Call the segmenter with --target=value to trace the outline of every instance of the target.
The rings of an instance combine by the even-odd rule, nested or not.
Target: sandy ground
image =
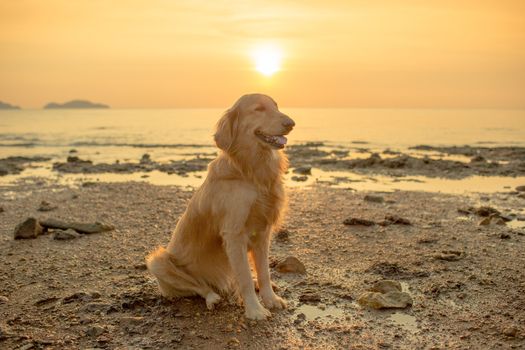
[[[311,188],[290,190],[290,208],[284,234],[275,235],[271,250],[272,262],[293,255],[306,265],[307,274],[282,274],[272,270],[273,279],[289,303],[287,310],[274,313],[268,321],[254,322],[244,320],[242,308],[233,301],[223,301],[215,311],[208,311],[202,298],[190,298],[169,301],[160,297],[154,281],[145,269],[144,257],[152,248],[168,243],[170,234],[192,193],[176,187],[153,186],[143,183],[95,184],[75,189],[42,182],[0,187],[0,349],[74,349],[96,348],[119,349],[219,349],[223,348],[270,349],[488,349],[525,348],[525,239],[523,229],[499,225],[480,226],[478,216],[458,213],[458,208],[490,204],[505,213],[522,213],[525,199],[513,194],[459,196],[418,192],[375,193],[386,201],[379,203],[364,200],[365,193],[317,185]],[[102,221],[115,225],[115,231],[88,235],[68,241],[54,240],[50,234],[27,240],[13,240],[13,229],[28,216],[81,221]],[[413,299],[413,307],[396,310],[372,310],[360,307],[355,300],[375,282],[384,279],[398,280]],[[369,226],[349,226],[342,223],[350,217],[381,221],[388,215],[398,215],[411,221],[412,225]],[[59,208],[48,212],[36,211],[43,199]],[[443,251],[455,251],[458,259],[442,260]]]

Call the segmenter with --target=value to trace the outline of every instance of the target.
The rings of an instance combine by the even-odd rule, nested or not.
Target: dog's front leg
[[[225,245],[225,250],[238,283],[240,293],[244,303],[245,309],[245,316],[250,319],[260,320],[265,319],[271,315],[270,311],[263,307],[260,303],[255,292],[247,254],[248,242],[246,235],[232,232],[223,232],[222,234]]]
[[[286,308],[287,304],[286,301],[275,294],[272,288],[269,269],[269,263],[268,258],[270,242],[270,227],[263,232],[259,233],[256,238],[252,243],[252,253],[257,275],[257,279],[259,287],[259,293],[264,305],[269,308],[281,309]]]

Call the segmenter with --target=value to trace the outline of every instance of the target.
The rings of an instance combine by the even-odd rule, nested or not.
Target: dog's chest
[[[250,213],[250,221],[257,226],[261,226],[265,227],[269,225],[274,225],[280,218],[284,202],[284,193],[283,189],[277,188],[273,188],[271,191],[259,193],[256,201]]]

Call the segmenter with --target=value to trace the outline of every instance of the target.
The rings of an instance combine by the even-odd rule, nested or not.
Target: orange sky
[[[270,94],[284,107],[492,107],[525,108],[525,0],[431,1],[409,0],[343,1],[302,1],[280,0],[263,1],[75,0],[0,0],[0,100],[28,108],[40,107],[50,101],[62,102],[78,97],[109,104],[113,107],[226,107],[242,93],[258,91]],[[268,43],[281,47],[283,54],[282,70],[268,78],[255,71],[251,53],[256,46]]]

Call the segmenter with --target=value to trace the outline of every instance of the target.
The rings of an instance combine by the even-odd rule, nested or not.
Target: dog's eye
[[[256,108],[255,107],[255,111],[257,111],[261,112],[265,110],[265,107],[261,105],[259,106]]]

